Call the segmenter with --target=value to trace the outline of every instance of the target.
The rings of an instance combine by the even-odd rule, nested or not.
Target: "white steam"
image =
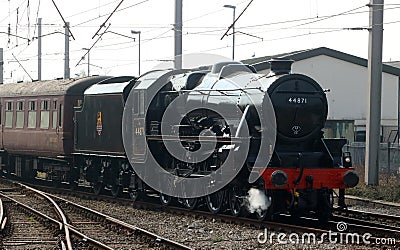
[[[248,211],[252,213],[256,212],[259,214],[263,213],[262,212],[267,210],[271,203],[270,197],[266,196],[266,195],[264,191],[259,189],[253,188],[252,188],[248,191],[248,195],[246,198],[246,203]]]

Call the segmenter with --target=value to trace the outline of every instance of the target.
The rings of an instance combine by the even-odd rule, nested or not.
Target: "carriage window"
[[[24,108],[24,103],[23,101],[19,101],[17,102],[16,123],[16,128],[23,128],[24,126],[24,119],[25,115]]]
[[[6,102],[6,110],[8,111],[12,111],[13,109],[13,102]]]
[[[53,100],[52,110],[53,108],[52,115],[52,127],[53,129],[57,127],[57,121],[58,123],[57,116],[57,100]]]
[[[41,101],[41,110],[49,110],[48,101],[49,100],[45,100]]]
[[[43,129],[48,129],[49,127],[49,117],[50,119],[49,104],[48,106],[49,101],[47,100],[42,100],[41,103],[40,120],[40,128]]]
[[[36,101],[29,101],[29,110],[36,110]]]
[[[12,128],[13,122],[13,102],[6,102],[6,106],[5,119],[5,127],[8,128]]]
[[[49,111],[41,111],[40,118],[40,128],[44,129],[48,129],[49,127]]]
[[[23,101],[19,101],[18,103],[17,101],[17,110],[19,111],[23,111],[24,109],[24,102]]]
[[[59,115],[58,124],[59,122],[58,126],[61,127],[62,127],[63,121],[63,112],[64,114],[63,108],[63,104],[60,104],[59,107],[59,113],[60,111]]]
[[[78,99],[77,102],[77,107],[82,107],[83,101],[82,99]]]
[[[57,126],[57,110],[54,110],[52,114],[52,128],[56,128]]]
[[[28,111],[28,128],[35,128],[36,126],[36,117],[37,102],[35,101],[29,101],[28,106],[29,110]]]

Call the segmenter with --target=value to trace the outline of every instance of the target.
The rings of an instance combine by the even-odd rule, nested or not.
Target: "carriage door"
[[[52,126],[53,129],[55,129],[55,135],[56,136],[52,137],[52,141],[53,145],[57,145],[57,150],[62,150],[62,144],[60,144],[62,135],[63,117],[63,105],[60,101],[60,99],[53,99],[51,105]]]
[[[1,148],[0,149],[3,149],[4,148],[3,139],[4,130],[3,121],[3,105],[0,101],[0,144]]]
[[[134,162],[141,163],[145,162],[147,144],[146,146],[146,134],[145,130],[146,126],[145,121],[145,101],[144,90],[134,90],[133,97],[132,120],[133,127],[132,125],[133,132],[132,130],[133,148],[132,146],[133,154],[133,158]]]

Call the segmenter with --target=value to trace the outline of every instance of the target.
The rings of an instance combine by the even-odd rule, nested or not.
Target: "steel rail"
[[[368,220],[365,220],[356,218],[348,217],[349,216],[334,215],[332,218],[332,220],[337,222],[344,221],[348,223],[350,223],[365,226],[379,228],[391,230],[399,235],[400,235],[400,230],[398,226],[394,226],[381,224]]]
[[[172,206],[163,206],[158,204],[140,201],[133,202],[130,200],[122,198],[113,198],[108,196],[102,195],[93,196],[85,192],[78,191],[74,191],[63,189],[62,192],[69,194],[74,194],[80,196],[95,198],[95,199],[114,202],[117,201],[121,204],[127,204],[132,205],[136,208],[154,209],[177,214],[188,214],[213,219],[230,223],[250,225],[260,228],[267,228],[279,231],[284,230],[284,231],[311,232],[318,234],[333,232],[335,232],[338,221],[330,221],[325,226],[330,226],[330,230],[322,225],[314,218],[312,223],[310,218],[306,218],[300,217],[298,222],[289,223],[285,223],[266,221],[260,221],[255,219],[243,217],[237,217],[221,214],[212,214],[206,211],[194,210]],[[358,230],[361,232],[365,232],[376,233],[380,235],[386,235],[397,234],[400,232],[392,227],[378,224],[372,225],[372,222],[368,223],[371,225],[358,225],[354,221],[348,223],[349,228],[354,232],[354,230]],[[347,232],[337,232],[338,235],[342,235],[345,237]],[[55,190],[42,187],[50,192]],[[305,223],[301,222],[301,218],[306,219]],[[400,244],[400,240],[396,240],[396,244]],[[379,238],[376,237],[371,237],[371,240]],[[313,226],[303,226],[311,224]],[[58,196],[53,196],[58,199]],[[63,199],[64,201],[68,202],[67,200]],[[52,196],[54,195],[48,194]]]
[[[373,218],[388,220],[386,221],[400,222],[400,216],[396,215],[391,215],[387,214],[379,213],[372,212],[359,210],[355,209],[343,209],[335,208],[335,212],[342,214],[358,216],[374,217]]]
[[[60,207],[58,205],[50,196],[44,192],[20,183],[17,183],[20,185],[25,188],[35,192],[41,195],[51,202],[55,208],[57,213],[62,221],[63,226],[65,230],[67,242],[67,249],[69,250],[73,250],[72,243],[70,235],[74,235],[81,239],[85,239],[91,245],[98,248],[107,250],[111,250],[114,249],[110,247],[84,234],[80,232],[71,225],[68,223],[67,218]]]
[[[3,203],[1,199],[0,200],[0,232],[4,230],[6,220],[7,220],[5,216],[4,217],[4,212]]]
[[[52,198],[63,202],[68,205],[72,206],[76,208],[92,214],[102,219],[103,220],[113,224],[122,228],[128,231],[132,231],[136,234],[140,234],[149,238],[155,242],[160,243],[175,249],[182,249],[186,250],[193,249],[180,243],[168,239],[141,228],[132,225],[112,217],[99,212],[72,202],[60,197],[51,194],[47,194]]]
[[[72,245],[71,236],[72,235],[84,240],[92,246],[100,249],[109,250],[114,249],[84,234],[80,232],[74,228],[70,225],[69,225],[66,217],[62,210],[54,200],[48,195],[42,191],[33,188],[28,186],[21,183],[15,183],[22,187],[35,193],[41,196],[50,201],[54,208],[61,221],[59,221],[44,214],[4,194],[0,193],[0,195],[4,197],[29,211],[46,220],[50,221],[54,224],[57,224],[60,230],[64,229],[66,245],[61,240],[62,248],[63,249],[73,250],[74,249]]]
[[[5,194],[1,193],[0,192],[0,196],[12,202],[18,206],[23,208],[28,211],[43,219],[52,223],[58,226],[58,227],[60,231],[63,227],[63,224],[55,219],[50,217],[47,215],[37,210],[22,203]]]
[[[350,201],[349,202],[353,201],[357,203],[363,203],[372,204],[375,206],[387,207],[396,208],[400,208],[400,204],[398,203],[386,201],[380,200],[375,200],[359,197],[350,195],[346,195],[345,197],[346,201]]]
[[[16,183],[19,185],[24,188],[32,191],[38,194],[48,200],[53,206],[55,210],[55,211],[58,215],[58,216],[62,221],[62,223],[65,235],[65,239],[67,244],[67,249],[69,250],[73,250],[71,239],[70,235],[69,228],[67,225],[67,220],[65,215],[61,209],[55,201],[48,196],[48,195],[41,191],[30,187],[26,185],[21,183]]]

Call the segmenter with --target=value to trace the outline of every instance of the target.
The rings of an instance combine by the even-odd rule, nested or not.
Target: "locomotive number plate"
[[[307,98],[303,97],[290,97],[288,100],[289,103],[296,104],[306,104],[307,102]]]

